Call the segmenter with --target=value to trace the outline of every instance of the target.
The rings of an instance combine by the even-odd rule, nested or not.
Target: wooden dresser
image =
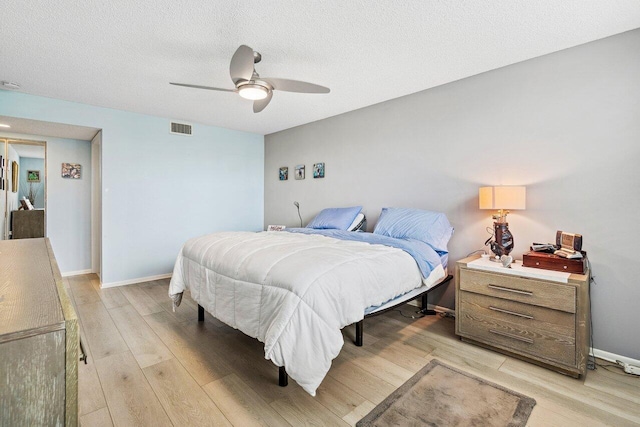
[[[45,236],[45,210],[17,210],[11,212],[11,239],[40,238]]]
[[[0,241],[0,426],[40,425],[47,426],[77,426],[78,347],[79,343],[77,317],[64,287],[48,238]]]
[[[494,269],[483,260],[476,261],[479,257],[471,257],[457,262],[456,287],[456,333],[464,340],[520,358],[575,377],[585,374],[588,355],[589,339],[589,271],[584,275],[552,272],[524,267],[520,264],[508,271],[498,263]],[[474,263],[482,269],[474,268]]]

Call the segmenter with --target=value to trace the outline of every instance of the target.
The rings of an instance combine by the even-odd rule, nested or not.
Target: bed
[[[334,229],[297,229],[275,232],[222,232],[191,239],[185,243],[176,261],[169,291],[175,303],[179,303],[182,292],[188,289],[199,306],[199,318],[207,311],[223,322],[264,343],[265,357],[280,367],[281,386],[287,381],[286,373],[312,396],[344,344],[341,328],[354,323],[359,326],[361,345],[363,317],[386,310],[398,296],[409,299],[408,293],[422,294],[447,279],[444,263],[447,244],[453,230],[443,214],[429,212],[418,219],[443,229],[437,232],[428,231],[430,243],[409,237],[399,238],[386,235],[380,225],[385,223],[384,209],[374,233],[359,233]],[[398,209],[386,212],[386,221],[395,225],[407,213]],[[397,226],[392,232],[398,234]]]

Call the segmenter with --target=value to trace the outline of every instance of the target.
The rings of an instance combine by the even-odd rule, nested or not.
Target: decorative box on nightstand
[[[464,340],[576,377],[585,374],[588,355],[589,339],[589,270],[583,274],[574,274],[524,267],[519,262],[511,268],[504,268],[501,264],[477,257],[470,257],[456,263],[456,333]]]

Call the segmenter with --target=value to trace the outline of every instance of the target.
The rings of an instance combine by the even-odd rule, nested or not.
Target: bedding
[[[388,308],[396,305],[401,302],[407,302],[414,299],[424,292],[438,285],[442,279],[433,276],[427,279],[423,279],[423,286],[411,290],[405,293],[387,301],[379,305],[372,306],[365,308],[365,316]],[[444,272],[445,277],[448,273],[448,253],[440,255],[441,262]]]
[[[357,241],[388,246],[403,250],[413,257],[421,272],[423,279],[429,278],[432,271],[436,265],[442,264],[440,255],[427,244],[418,240],[412,239],[398,239],[364,232],[360,233],[355,233],[343,230],[326,229],[320,230],[301,228],[284,229],[285,232],[294,233],[321,235],[342,240]]]
[[[189,240],[182,249],[176,262],[168,294],[175,298],[188,288],[195,300],[216,318],[264,343],[265,357],[278,366],[285,366],[287,373],[313,396],[343,344],[342,328],[363,319],[366,307],[380,304],[421,285],[426,280],[438,280],[446,275],[437,255],[429,245],[396,241],[403,249],[379,244],[381,237],[389,243],[394,239],[369,233],[356,233],[338,230],[318,230],[314,234],[299,228],[294,232],[222,232]],[[413,258],[409,251],[413,251],[420,261]]]
[[[373,233],[400,239],[415,239],[426,243],[433,247],[436,251],[447,252],[447,245],[452,235],[454,230],[446,217],[443,213],[422,210],[418,209],[400,208],[383,208]]]
[[[331,208],[323,209],[307,226],[307,228],[318,229],[332,229],[347,230],[355,219],[357,215],[361,212],[363,206],[355,206],[357,207],[339,208]]]

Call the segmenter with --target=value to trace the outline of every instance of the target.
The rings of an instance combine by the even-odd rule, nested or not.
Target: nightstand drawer
[[[561,284],[500,274],[496,274],[466,269],[460,269],[460,290],[462,290],[543,307],[575,313],[576,309],[575,287]]]
[[[562,338],[571,339],[575,338],[575,329],[576,319],[574,314],[566,312],[483,295],[464,291],[460,291],[459,295],[460,301],[460,310],[469,318],[480,316],[485,319],[492,319],[497,322],[506,322],[541,335],[551,335]]]
[[[460,335],[489,345],[525,355],[543,361],[551,361],[570,366],[575,366],[576,351],[575,338],[549,333],[539,328],[540,323],[531,325],[527,327],[519,323],[500,320],[478,309],[464,303],[465,307],[458,319],[458,327]]]

